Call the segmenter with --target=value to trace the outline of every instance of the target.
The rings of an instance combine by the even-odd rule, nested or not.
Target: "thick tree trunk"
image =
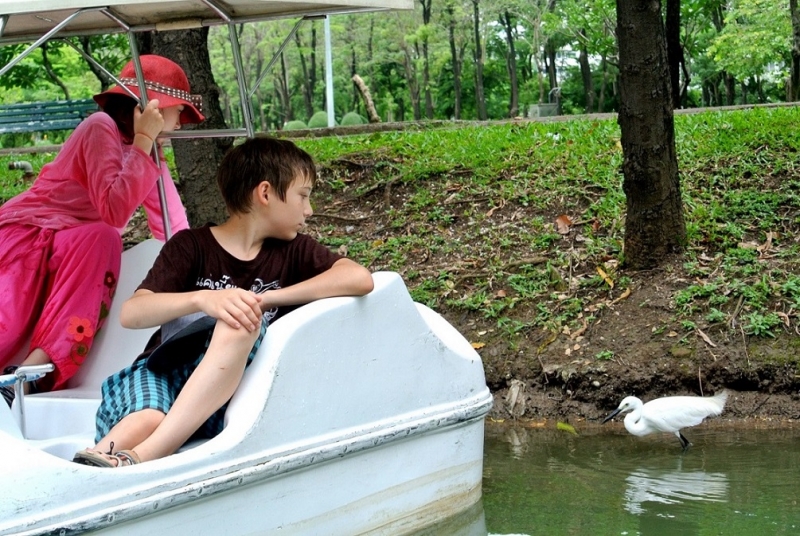
[[[501,16],[501,21],[505,30],[507,45],[507,50],[506,65],[509,76],[510,88],[509,117],[513,118],[519,115],[519,87],[517,73],[516,51],[514,37],[514,26],[511,15],[507,10]]]
[[[798,10],[798,4],[797,0],[789,0],[790,12],[792,24],[792,42],[791,57],[792,59],[790,81],[790,100],[795,101],[800,100],[800,10]]]
[[[684,63],[684,58],[683,49],[680,40],[680,0],[666,0],[666,17],[665,26],[667,55],[673,103],[673,108],[681,108],[681,89],[680,76],[681,68]]]
[[[472,0],[473,6],[474,48],[475,70],[475,90],[476,110],[479,121],[488,119],[484,91],[483,62],[483,53],[481,36],[480,31],[480,0]]]
[[[627,211],[624,248],[625,264],[635,269],[657,266],[671,253],[679,251],[683,248],[686,235],[675,146],[673,109],[660,0],[617,0],[617,35],[619,47],[621,100],[618,121],[620,125],[623,154],[623,189],[626,195]]]
[[[172,142],[180,180],[180,186],[190,225],[194,227],[211,222],[222,223],[227,217],[227,211],[216,184],[215,175],[223,156],[232,144],[232,138],[177,140]],[[198,29],[140,34],[140,48],[142,53],[150,52],[170,58],[181,66],[188,76],[192,93],[203,95],[203,113],[206,120],[199,126],[188,125],[182,128],[189,129],[193,128],[212,129],[227,128],[219,102],[219,89],[212,74],[207,44],[208,27]]]

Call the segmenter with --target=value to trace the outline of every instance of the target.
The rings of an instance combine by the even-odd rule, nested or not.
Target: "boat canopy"
[[[328,99],[329,121],[332,116],[332,76],[330,72],[329,15],[399,9],[413,9],[415,0],[170,0],[82,0],[0,0],[0,45],[33,42],[29,46],[0,68],[1,77],[39,46],[53,38],[61,39],[99,69],[124,88],[123,84],[101,64],[71,41],[68,37],[126,32],[128,36],[139,87],[145,86],[138,49],[134,36],[136,32],[182,30],[220,25],[228,25],[244,123],[244,129],[177,130],[163,135],[170,138],[191,138],[241,136],[253,137],[255,133],[251,97],[303,21],[318,18],[326,18],[326,82]],[[300,18],[259,77],[252,88],[248,88],[235,25],[289,17]],[[172,236],[163,183],[163,179],[159,177],[158,186],[167,239]],[[142,108],[146,105],[146,92],[139,98],[128,90],[131,96],[139,101]],[[154,147],[153,159],[160,166],[158,154]]]
[[[184,29],[225,24],[232,22],[239,23],[293,17],[309,17],[382,10],[413,9],[413,0],[177,0],[50,0],[8,1],[0,0],[0,44],[5,44],[34,41],[71,17],[75,17],[58,34],[62,37],[68,36],[116,33],[132,30],[136,32],[153,30],[160,31]]]

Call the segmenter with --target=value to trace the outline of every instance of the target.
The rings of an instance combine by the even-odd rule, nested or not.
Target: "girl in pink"
[[[122,248],[121,233],[138,207],[143,204],[152,234],[163,242],[165,235],[157,184],[159,173],[163,176],[170,224],[174,233],[188,227],[185,211],[165,164],[158,168],[150,155],[159,134],[180,128],[181,123],[201,123],[200,98],[189,93],[188,78],[176,63],[154,54],[140,57],[149,101],[143,111],[120,85],[93,97],[103,111],[91,115],[76,128],[52,163],[45,166],[30,189],[0,206],[0,367],[17,364],[32,365],[53,363],[56,369],[30,388],[38,391],[61,389],[83,362],[109,310],[118,278]],[[139,90],[132,61],[120,73],[120,81],[138,96]]]

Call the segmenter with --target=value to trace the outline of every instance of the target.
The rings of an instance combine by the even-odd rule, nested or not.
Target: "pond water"
[[[740,430],[700,427],[686,430],[684,434],[694,445],[684,454],[677,438],[667,433],[639,438],[627,434],[619,422],[609,427],[595,426],[576,435],[554,429],[530,429],[487,426],[482,503],[472,510],[473,522],[470,528],[461,528],[463,534],[686,535],[698,534],[763,535],[800,534],[800,492],[800,427]]]

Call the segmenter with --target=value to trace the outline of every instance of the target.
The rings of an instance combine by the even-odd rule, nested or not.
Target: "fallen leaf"
[[[602,268],[598,266],[596,269],[599,274],[608,285],[609,287],[613,289],[614,287],[614,282],[609,276]]]
[[[588,324],[584,318],[583,323],[583,325],[574,332],[570,337],[571,339],[575,339],[582,335],[587,329],[588,328]]]
[[[559,234],[565,235],[569,233],[572,224],[572,220],[566,214],[562,214],[556,218],[555,223],[556,229]]]
[[[710,339],[701,329],[697,328],[696,330],[699,336],[710,346],[716,349],[717,345],[713,343]]]
[[[776,312],[776,315],[781,318],[782,318],[784,323],[785,327],[789,328],[790,326],[790,321],[789,317],[786,313],[780,312]]]
[[[757,246],[756,248],[762,256],[768,252],[772,248],[773,235],[772,231],[768,231],[766,236],[766,240],[765,240],[764,244]]]
[[[486,344],[483,342],[474,342],[470,344],[475,350],[485,347]]]
[[[507,295],[506,291],[502,289],[499,289],[495,294],[496,297],[501,298],[506,297]]]
[[[612,301],[610,305],[613,305],[623,300],[628,298],[631,294],[631,290],[629,286],[618,298],[617,298]]]
[[[592,229],[593,233],[597,233],[601,227],[600,224],[599,220],[595,218],[592,223]]]

